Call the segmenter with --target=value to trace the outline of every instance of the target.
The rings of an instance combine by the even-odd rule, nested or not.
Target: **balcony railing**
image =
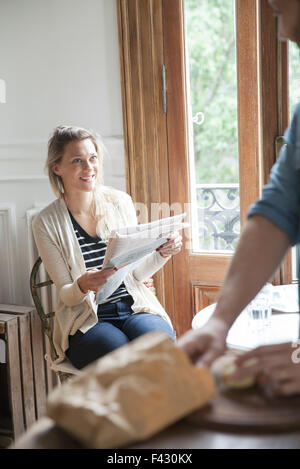
[[[194,249],[197,251],[226,251],[231,252],[235,249],[240,233],[240,207],[239,184],[197,184],[196,189],[198,228],[198,234]]]

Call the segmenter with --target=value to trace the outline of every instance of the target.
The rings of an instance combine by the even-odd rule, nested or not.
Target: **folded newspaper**
[[[123,227],[117,230],[112,231],[109,238],[105,256],[102,267],[103,269],[112,267],[119,269],[112,275],[104,286],[96,295],[96,302],[99,304],[104,303],[109,296],[120,286],[128,272],[134,269],[145,256],[153,252],[166,242],[171,233],[181,230],[190,225],[182,221],[187,214],[183,213],[182,214],[162,219],[149,223],[127,227]]]

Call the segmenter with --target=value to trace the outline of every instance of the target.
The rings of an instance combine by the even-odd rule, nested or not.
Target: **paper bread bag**
[[[91,364],[78,375],[54,390],[48,397],[48,415],[61,427],[71,434],[88,448],[119,448],[148,438],[179,419],[210,402],[216,394],[214,379],[208,370],[194,367],[184,352],[176,346],[168,336],[161,332],[151,332],[140,337]]]

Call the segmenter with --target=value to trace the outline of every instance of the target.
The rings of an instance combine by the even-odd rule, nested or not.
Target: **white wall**
[[[102,135],[111,157],[104,162],[104,180],[106,184],[125,190],[125,174],[119,60],[116,0],[0,0],[0,78],[6,82],[6,104],[0,104],[0,303],[30,304],[29,283],[29,274],[31,266],[30,251],[31,240],[27,224],[28,211],[37,205],[46,205],[54,199],[44,169],[47,141],[54,127],[59,124],[77,125],[94,130]]]

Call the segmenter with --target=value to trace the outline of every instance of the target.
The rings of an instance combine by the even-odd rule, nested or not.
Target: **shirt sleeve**
[[[300,240],[299,231],[300,199],[300,133],[299,129],[300,121],[300,108],[298,104],[291,126],[285,134],[285,139],[286,143],[282,149],[278,159],[271,171],[268,185],[264,186],[261,199],[252,205],[249,210],[248,217],[255,215],[261,215],[269,219],[285,232],[289,237],[293,246]]]

